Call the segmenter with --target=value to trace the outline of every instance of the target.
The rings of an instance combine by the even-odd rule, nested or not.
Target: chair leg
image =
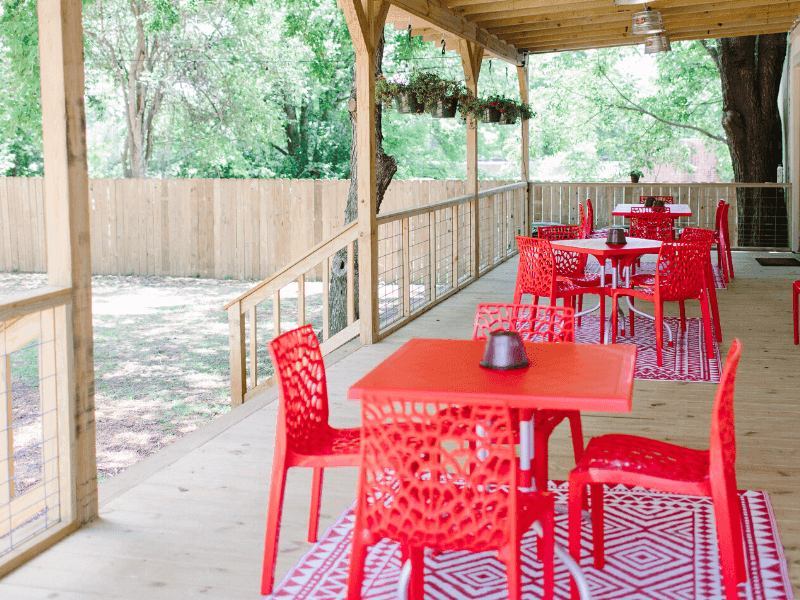
[[[354,535],[353,537],[347,584],[347,600],[360,600],[363,585],[364,565],[368,552],[368,547],[359,536]],[[358,516],[356,519],[356,525],[358,525]]]
[[[573,559],[580,565],[581,555],[582,508],[585,494],[585,483],[570,477],[568,489],[568,509],[569,551]],[[578,590],[576,585],[574,579],[570,578],[571,599],[578,599]]]
[[[600,296],[600,342],[601,344],[605,343],[605,321],[606,323],[605,314],[605,293],[601,293]]]
[[[309,543],[315,543],[317,540],[320,508],[321,494],[323,479],[323,467],[314,467],[313,472],[313,477],[311,501],[309,520],[308,534],[307,538]]]
[[[409,554],[412,566],[410,587],[409,600],[424,600],[424,547],[410,547]]]
[[[635,321],[634,311],[629,310],[629,324],[630,336],[633,337],[635,330],[634,319]],[[634,297],[630,296],[632,297],[628,297],[629,306],[634,306]]]
[[[740,570],[737,565],[739,552],[736,546],[741,547],[741,536],[739,512],[735,506],[731,506],[727,498],[718,498],[713,498],[714,506],[714,515],[718,533],[718,543],[721,568],[726,600],[738,600],[738,584]],[[744,571],[744,565],[742,561],[741,570]]]
[[[612,344],[617,342],[617,337],[618,315],[617,309],[618,307],[618,298],[617,294],[613,294],[612,297]]]
[[[519,540],[512,542],[512,546],[508,548],[506,567],[508,595],[509,600],[522,600],[520,547]],[[539,544],[541,558],[542,541]]]
[[[574,456],[576,465],[581,459],[583,454],[584,448],[581,417],[579,411],[569,412],[567,419],[568,418],[570,426],[573,449]]]
[[[534,449],[533,466],[535,486],[538,491],[547,491],[548,487],[549,451],[549,435],[538,434],[537,431],[534,431]]]
[[[663,339],[663,303],[659,301],[654,302],[655,316],[655,330],[656,342],[657,366],[661,367],[663,363],[662,353]]]
[[[581,312],[583,309],[583,295],[580,295],[577,297],[578,307],[576,312]],[[578,317],[577,322],[577,326],[580,327],[581,325],[582,317]],[[602,339],[601,342],[602,344]]]
[[[681,299],[679,302],[680,315],[681,331],[686,333],[686,319],[685,302]]]
[[[709,256],[709,260],[707,264],[707,281],[706,288],[711,309],[714,327],[714,331],[717,342],[721,343],[722,341],[721,329],[716,292],[712,269]]]
[[[287,469],[285,465],[285,456],[281,453],[277,453],[274,457],[265,541],[265,546],[262,572],[261,595],[271,594],[274,582],[274,574],[281,520]]]
[[[594,560],[594,567],[597,569],[603,569],[605,564],[604,539],[604,490],[602,482],[601,484],[590,484],[592,506],[591,504],[592,533]]]
[[[543,563],[543,600],[553,600],[554,596],[554,506],[551,504],[548,511],[540,520],[544,535],[544,556],[540,555],[540,559]]]
[[[730,245],[730,241],[726,232],[725,249],[727,259],[727,263],[729,275],[731,279],[735,278],[733,269],[732,254]]]
[[[700,295],[701,309],[703,320],[705,339],[707,350],[707,359],[713,359],[715,354],[714,349],[713,331],[711,321],[708,298],[707,298],[705,290],[702,290]]]

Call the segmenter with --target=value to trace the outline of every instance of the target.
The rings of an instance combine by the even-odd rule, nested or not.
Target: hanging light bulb
[[[669,39],[669,36],[657,34],[646,38],[645,41],[645,54],[651,54],[671,51],[671,47]]]
[[[633,14],[632,34],[637,35],[644,35],[664,32],[665,30],[660,12],[647,9],[647,10]]]

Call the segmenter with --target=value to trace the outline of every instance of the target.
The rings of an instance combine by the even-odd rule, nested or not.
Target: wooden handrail
[[[46,309],[65,304],[70,301],[71,287],[58,287],[46,286],[40,288],[15,294],[0,302],[0,322],[20,317]]]
[[[282,288],[294,282],[298,283],[298,308],[297,323],[302,326],[305,322],[305,274],[319,265],[323,268],[323,335],[325,339],[322,344],[323,354],[331,351],[359,334],[359,327],[355,319],[354,278],[355,242],[358,236],[358,224],[356,220],[334,237],[316,246],[302,257],[225,305],[229,319],[231,402],[233,409],[275,383],[274,375],[259,382],[258,367],[258,356],[259,352],[257,306],[272,296],[273,302],[274,337],[281,334],[280,292]],[[328,299],[330,279],[329,259],[345,247],[347,251],[347,327],[334,336],[329,337]],[[248,389],[246,370],[245,316],[249,313],[250,327],[250,384]]]
[[[416,207],[392,211],[382,214],[377,217],[377,224],[382,225],[391,222],[424,214],[429,212],[441,210],[474,201],[476,194],[467,194],[452,198]],[[476,195],[479,199],[519,189],[528,187],[528,182],[520,182],[481,191]]]
[[[223,307],[223,310],[227,310],[236,303],[241,303],[241,311],[244,315],[248,310],[271,296],[278,290],[295,281],[304,273],[338,251],[347,244],[357,239],[357,219],[334,237],[317,245],[302,257],[275,274],[261,282]]]

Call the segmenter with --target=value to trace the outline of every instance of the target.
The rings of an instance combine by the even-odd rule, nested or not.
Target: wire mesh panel
[[[472,250],[473,240],[472,236],[473,224],[473,214],[472,203],[467,203],[457,206],[457,229],[456,233],[458,249],[458,267],[457,282],[459,285],[470,278],[473,270],[473,254]]]
[[[403,317],[403,292],[405,285],[403,262],[403,223],[400,219],[379,225],[378,232],[378,289],[379,319],[380,327],[388,326]]]
[[[412,258],[410,272],[409,307],[411,313],[430,301],[430,290],[428,284],[430,280],[430,243],[429,239],[430,233],[429,221],[432,212],[410,218],[410,250]]]
[[[66,360],[57,358],[57,352],[64,352],[65,327],[56,328],[56,311],[64,323],[65,307],[61,306],[2,321],[0,340],[0,556],[13,550],[34,536],[61,522],[68,507],[71,489],[62,489],[65,479],[68,485],[69,456],[62,456],[62,448],[70,446],[58,437],[60,428],[63,436],[69,437],[66,427],[60,424],[68,417],[65,405],[59,404],[58,385],[62,385]]]
[[[434,220],[435,232],[436,265],[434,283],[437,297],[438,297],[454,288],[453,275],[453,240],[454,222],[452,217],[453,211],[448,209],[436,211]]]

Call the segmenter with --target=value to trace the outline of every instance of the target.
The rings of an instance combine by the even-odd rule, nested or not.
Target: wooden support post
[[[474,278],[478,278],[480,263],[480,212],[479,201],[477,197],[478,189],[478,153],[477,120],[474,116],[467,119],[467,168],[465,194],[475,194],[472,209],[472,274]],[[482,47],[462,39],[459,45],[466,86],[473,94],[477,95],[478,80],[484,51]]]
[[[255,388],[258,384],[258,337],[257,314],[257,305],[251,308],[249,312],[250,336],[250,387]]]
[[[70,325],[72,343],[68,345],[68,355],[60,358],[67,370],[74,438],[71,454],[73,458],[75,490],[62,490],[76,499],[74,514],[61,516],[66,521],[75,520],[85,524],[98,514],[95,442],[93,339],[91,305],[91,250],[85,115],[82,13],[82,0],[39,0],[38,15],[44,165],[45,178],[44,185],[46,216],[48,277],[50,285],[72,287]]]
[[[297,323],[299,328],[305,325],[305,274],[299,276],[297,281],[298,285],[297,317]]]
[[[228,308],[229,326],[229,351],[231,394],[231,409],[241,406],[244,400],[244,393],[246,389],[245,348],[245,335],[244,320],[241,313],[241,302],[237,302]]]
[[[520,176],[522,181],[529,181],[530,177],[529,170],[529,136],[530,124],[529,120],[522,120],[521,145],[521,174]],[[527,59],[525,66],[517,67],[517,71],[520,90],[520,98],[522,102],[527,104],[529,101],[528,88],[529,84],[528,79]]]
[[[375,160],[375,98],[374,91],[375,79],[374,70],[376,45],[383,28],[389,5],[384,2],[379,4],[368,0],[341,0],[340,6],[343,10],[356,54],[357,147],[358,195],[359,309],[360,336],[362,344],[371,344],[377,340],[379,322],[378,315],[378,264],[376,183]]]

